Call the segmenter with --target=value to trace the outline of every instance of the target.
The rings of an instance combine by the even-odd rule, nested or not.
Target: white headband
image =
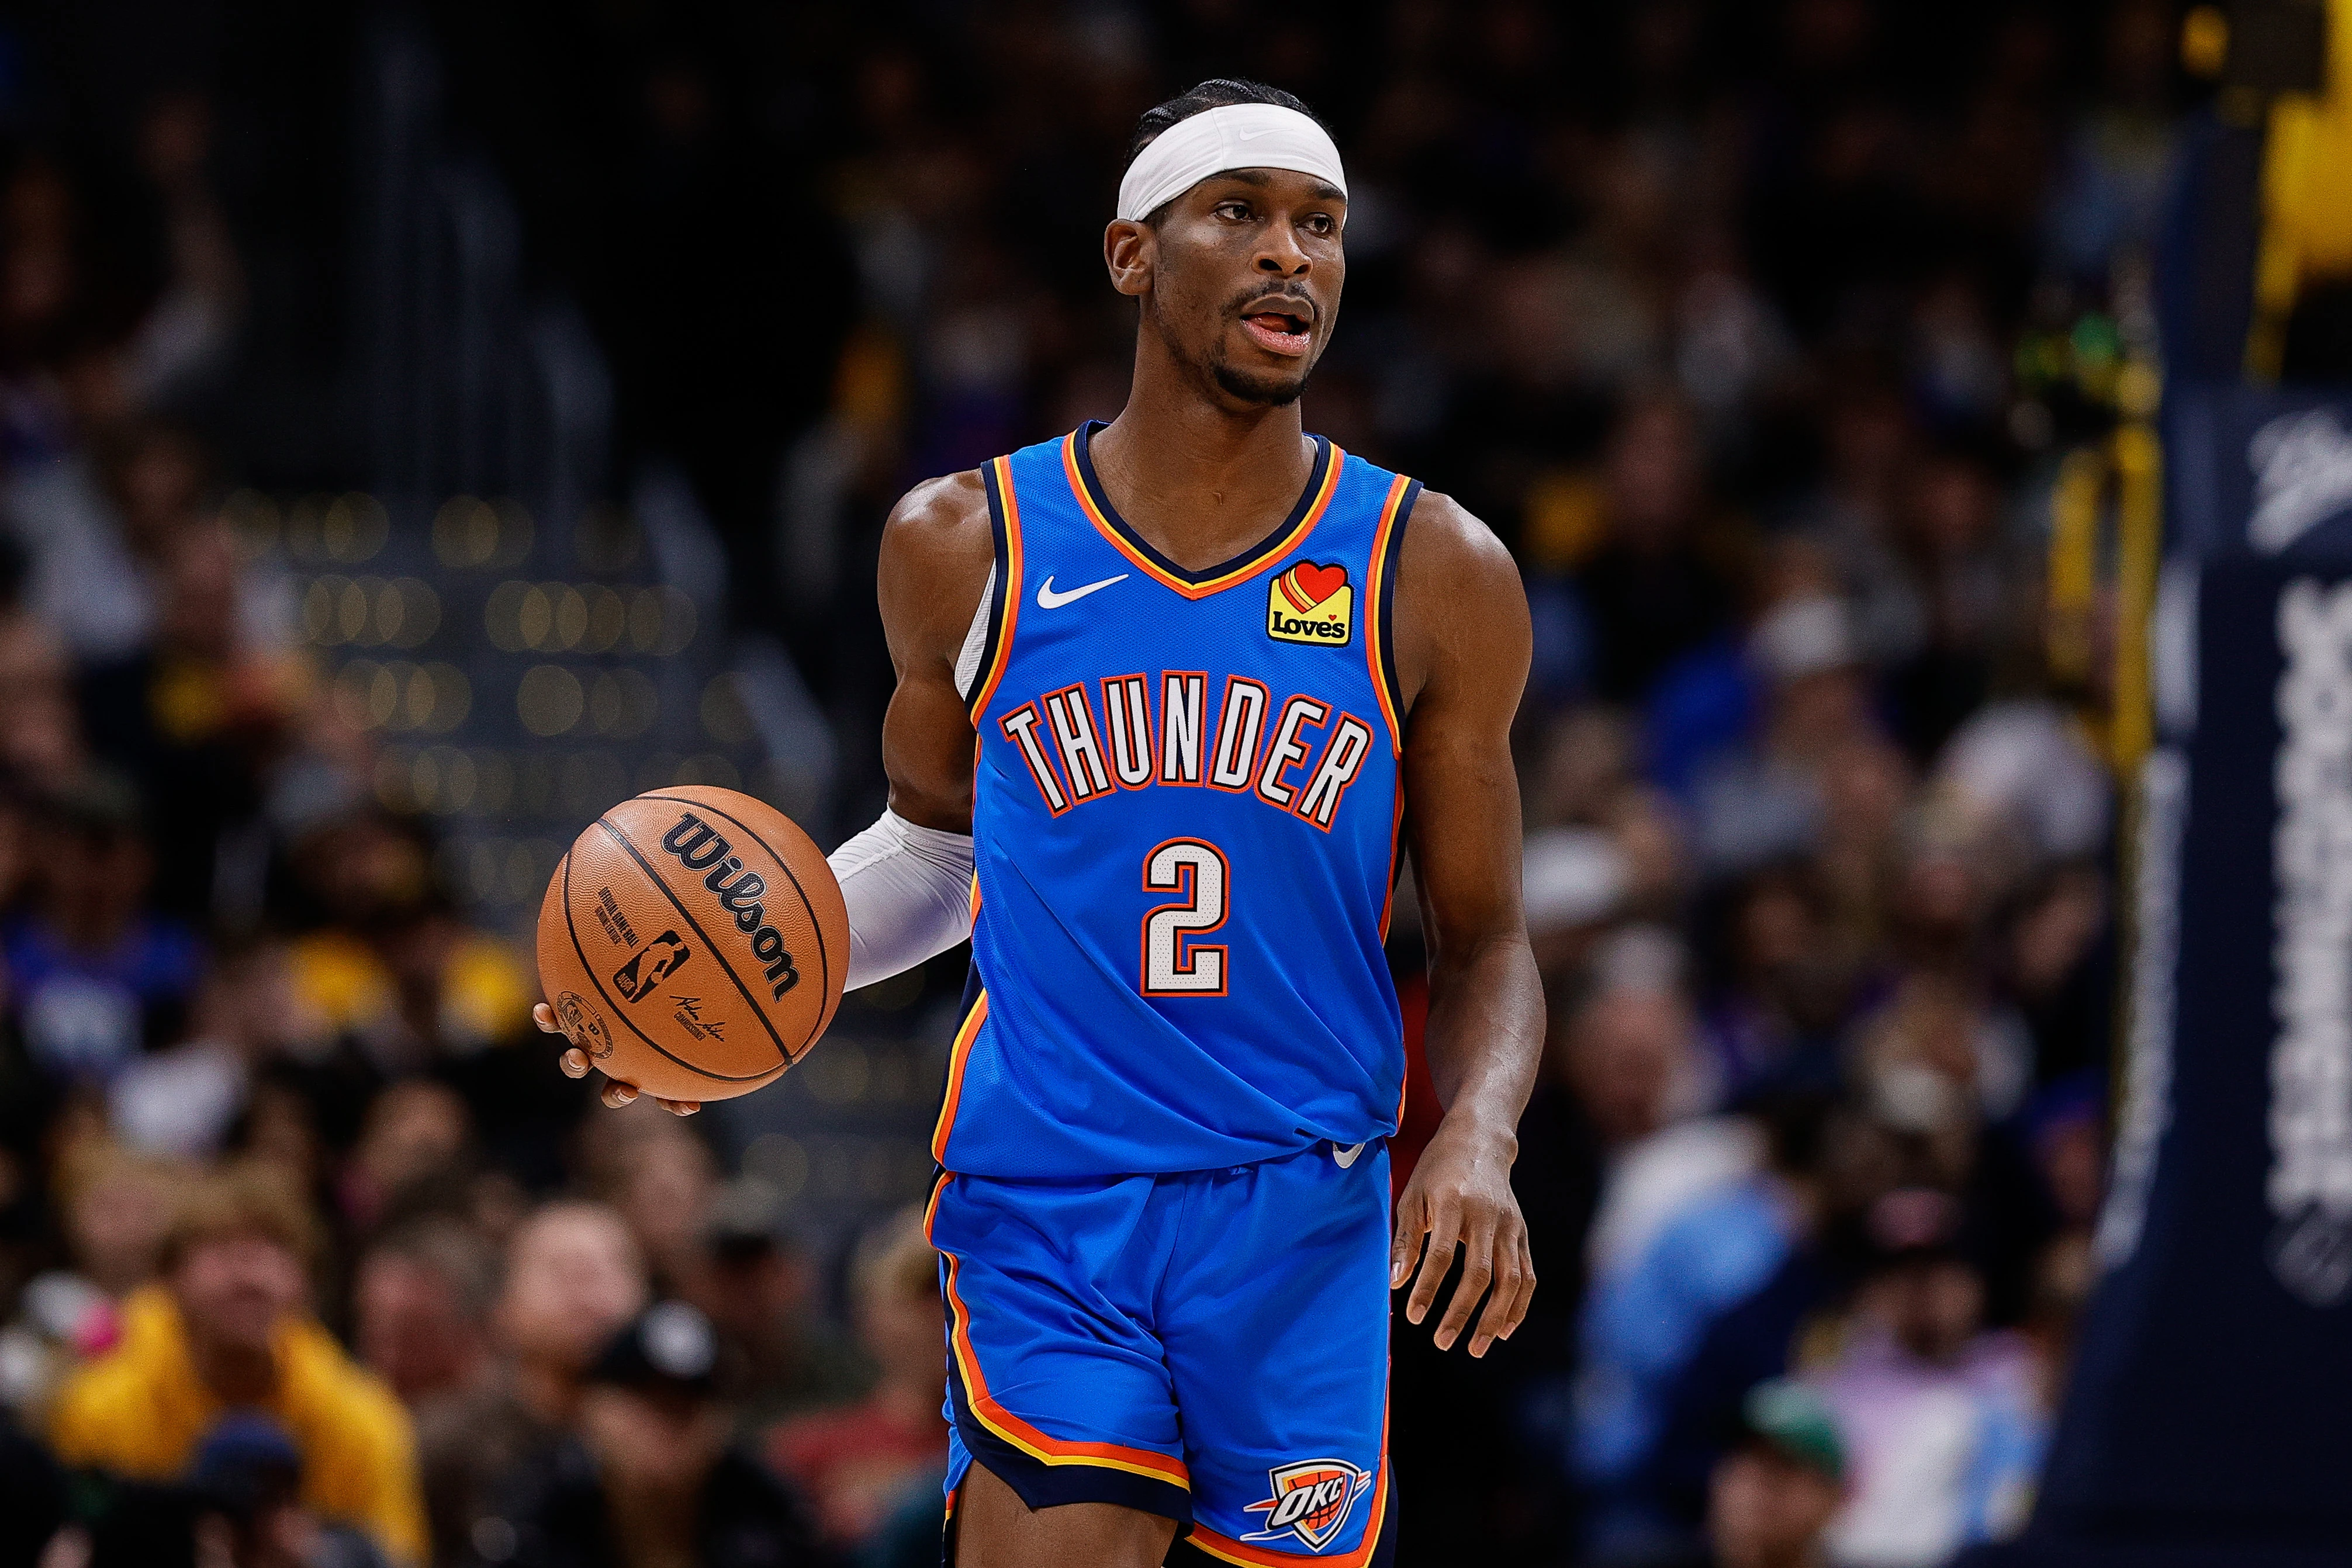
[[[1339,152],[1326,131],[1307,114],[1276,105],[1252,103],[1210,109],[1176,123],[1146,146],[1122,177],[1116,216],[1121,221],[1141,221],[1162,204],[1213,174],[1244,168],[1280,169],[1315,175],[1346,193],[1346,183]]]

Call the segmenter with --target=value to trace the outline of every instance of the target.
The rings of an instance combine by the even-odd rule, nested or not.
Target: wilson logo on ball
[[[703,885],[716,895],[718,904],[751,939],[751,952],[765,967],[762,977],[772,983],[772,998],[781,999],[801,979],[793,959],[776,929],[766,923],[764,906],[759,901],[767,889],[760,874],[744,869],[740,858],[730,853],[731,844],[695,813],[688,810],[664,835],[660,846],[689,871],[703,873]]]
[[[659,981],[682,967],[692,954],[674,929],[660,934],[644,949],[635,955],[613,974],[614,984],[624,998],[633,1002],[651,994]]]

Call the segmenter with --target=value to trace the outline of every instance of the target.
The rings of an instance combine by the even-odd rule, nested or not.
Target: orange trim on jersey
[[[1388,631],[1381,612],[1389,546],[1402,500],[1412,482],[1402,475],[1392,481],[1371,546],[1363,616],[1368,631],[1364,642],[1370,675],[1391,736],[1393,755],[1402,756],[1402,725],[1392,701],[1385,672],[1384,643]]]
[[[1116,1444],[1072,1441],[1053,1437],[1008,1411],[989,1392],[969,1332],[970,1314],[956,1286],[961,1262],[953,1252],[941,1251],[947,1264],[946,1293],[951,1320],[951,1346],[971,1412],[999,1439],[1048,1466],[1081,1465],[1121,1470],[1190,1490],[1189,1469],[1179,1458]]]
[[[1277,1552],[1221,1535],[1196,1521],[1185,1540],[1211,1556],[1248,1568],[1302,1568],[1306,1563],[1329,1564],[1331,1568],[1366,1568],[1380,1542],[1389,1492],[1388,1409],[1384,1407],[1381,1460],[1370,1488],[1372,1500],[1359,1548],[1344,1556],[1328,1557],[1299,1552]]]
[[[1321,484],[1297,526],[1270,546],[1255,552],[1241,565],[1197,584],[1171,574],[1134,547],[1104,515],[1081,475],[1076,459],[1077,432],[1064,437],[1062,455],[1066,476],[1074,497],[1097,531],[1136,568],[1189,600],[1199,600],[1255,575],[1274,560],[1298,547],[1317,525],[1334,494],[1347,454],[1335,443],[1329,444],[1329,455]]]
[[[988,994],[982,990],[953,1040],[943,1101],[930,1145],[935,1162],[944,1166],[947,1145],[959,1104],[962,1081],[973,1040],[989,1012]]]
[[[998,585],[1003,607],[990,665],[976,683],[971,709],[976,727],[1008,664],[1018,618],[1023,580],[1023,546],[1019,507],[1009,456],[997,456],[992,462],[1004,526],[1005,559],[1002,564],[1003,579]]]

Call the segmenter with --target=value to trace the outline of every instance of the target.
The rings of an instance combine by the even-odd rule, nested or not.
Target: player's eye
[[[1337,224],[1330,214],[1318,213],[1308,215],[1303,222],[1308,232],[1320,236],[1328,236],[1337,232]]]
[[[1215,214],[1230,221],[1247,222],[1251,215],[1248,204],[1237,199],[1219,203],[1213,210]]]

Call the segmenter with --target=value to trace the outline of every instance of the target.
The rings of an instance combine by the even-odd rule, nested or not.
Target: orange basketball
[[[802,830],[775,809],[739,792],[705,785],[654,790],[617,804],[581,834],[556,870],[542,904],[536,941],[541,986],[564,1034],[608,1076],[661,1098],[706,1101],[739,1096],[769,1082],[807,1052],[830,1023],[843,994],[849,944],[844,898],[822,852]]]

